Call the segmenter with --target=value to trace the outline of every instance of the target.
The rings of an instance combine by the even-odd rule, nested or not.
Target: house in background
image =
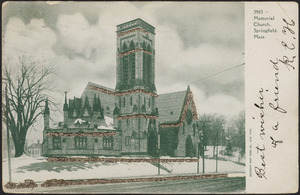
[[[28,145],[26,151],[24,147],[25,154],[26,154],[31,157],[38,157],[42,155],[42,146],[39,139],[38,141],[37,139],[37,143],[34,143],[29,146]]]

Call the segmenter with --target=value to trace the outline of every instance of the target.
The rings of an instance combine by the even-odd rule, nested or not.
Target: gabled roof
[[[89,102],[93,102],[95,96],[100,99],[100,103],[104,110],[104,115],[111,117],[113,116],[113,111],[115,107],[115,95],[114,97],[115,90],[111,88],[100,85],[90,82],[89,81],[81,96],[81,98],[85,99],[86,96],[89,100]],[[109,107],[110,112],[108,115],[107,111],[107,107]]]
[[[114,89],[107,87],[97,84],[90,82],[89,81],[86,87],[87,89],[89,85],[95,86],[99,88],[101,88],[112,92],[116,91]]]
[[[168,123],[175,123],[179,121],[183,108],[188,90],[184,90],[186,91],[174,92],[170,93],[162,94],[159,95],[156,102],[159,114],[159,120],[161,124]]]
[[[188,87],[186,91],[184,91],[165,94],[160,95],[157,101],[157,106],[159,110],[158,112],[159,112],[160,127],[179,127],[183,125],[184,121],[187,116],[189,106],[191,105],[192,109],[192,116],[194,120],[197,120],[197,111],[195,103],[193,99],[193,95],[188,85]]]

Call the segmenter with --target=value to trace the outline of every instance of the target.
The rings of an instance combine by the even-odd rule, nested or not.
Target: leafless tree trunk
[[[6,106],[4,101],[2,101],[2,109],[3,113],[8,112],[8,118],[4,120],[8,120],[8,127],[11,133],[15,147],[15,157],[23,156],[25,140],[28,130],[43,113],[44,102],[54,87],[52,76],[55,68],[53,64],[36,60],[32,57],[21,56],[17,62],[13,62],[12,59],[8,64],[4,64],[3,75],[3,83],[6,83],[7,87],[7,95],[8,105]],[[49,104],[54,103],[49,96]],[[6,100],[4,96],[3,100]]]
[[[240,148],[239,149],[239,155],[241,158],[244,157],[245,151],[245,111],[241,111],[240,113],[231,120],[229,125],[227,129],[228,134],[231,138],[233,148],[234,147]]]
[[[215,158],[216,154],[216,147],[218,143],[217,142],[217,134],[219,137],[219,139],[223,139],[223,138],[219,136],[224,134],[223,133],[224,129],[223,128],[227,121],[225,116],[221,114],[213,113],[215,114],[209,114],[205,116],[203,115],[198,118],[200,118],[199,120],[200,122],[203,121],[209,122],[206,127],[206,134],[205,139],[211,138],[210,139],[212,140],[213,148],[213,155]],[[217,132],[218,130],[218,134]]]

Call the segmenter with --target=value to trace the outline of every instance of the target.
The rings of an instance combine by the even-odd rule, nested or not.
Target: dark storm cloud
[[[82,58],[83,58],[90,61],[95,62],[98,58],[97,52],[95,48],[93,48],[89,57],[85,56],[83,53],[75,51],[75,50],[69,47],[67,47],[63,44],[61,44],[61,41],[57,41],[53,46],[52,48],[55,53],[59,56],[63,55],[69,58],[69,59],[73,59],[77,57]],[[60,38],[59,38],[60,40],[62,39]]]
[[[191,86],[197,105],[202,112],[221,112],[232,115],[244,107],[244,67],[238,70],[229,72],[213,78],[194,83],[194,81],[236,65],[243,62],[244,42],[244,12],[242,3],[223,3],[219,4],[213,3],[179,2],[136,2],[132,3],[110,2],[62,2],[51,5],[44,2],[8,2],[3,10],[4,21],[3,26],[14,31],[7,31],[10,35],[6,40],[7,53],[14,54],[18,51],[32,55],[41,55],[54,58],[60,70],[58,77],[60,85],[58,91],[63,100],[63,92],[66,91],[79,97],[86,85],[89,81],[113,88],[116,77],[116,58],[115,54],[116,48],[115,25],[137,18],[141,18],[156,27],[156,41],[155,45],[157,53],[155,61],[156,86],[159,94],[169,92],[174,88],[178,91],[186,89],[187,85]],[[217,101],[221,105],[216,105]],[[233,108],[229,106],[237,105]]]
[[[21,19],[26,25],[30,23],[32,19],[43,19],[45,23],[46,27],[50,28],[55,32],[58,39],[52,49],[58,55],[65,55],[72,60],[75,57],[79,57],[84,58],[90,60],[94,60],[96,55],[95,51],[92,51],[92,55],[87,58],[83,53],[77,52],[71,48],[65,47],[61,42],[61,38],[58,31],[57,26],[57,21],[60,15],[64,14],[69,15],[74,14],[79,12],[83,15],[90,25],[94,25],[98,23],[99,15],[101,9],[98,4],[91,2],[86,3],[82,2],[70,3],[66,2],[62,2],[55,4],[50,5],[45,2],[8,2],[3,9],[3,29],[5,32],[5,28],[10,18],[17,17]]]
[[[97,3],[90,2],[86,3],[82,2],[71,3],[65,2],[61,2],[56,4],[50,5],[45,2],[9,2],[2,8],[3,14],[3,27],[5,28],[8,21],[11,17],[18,17],[22,19],[25,24],[30,23],[32,19],[44,19],[46,26],[50,27],[52,30],[56,30],[56,23],[58,18],[60,14],[73,14],[77,12],[82,13],[89,23],[91,25],[96,24],[98,21],[100,9],[99,6],[92,6]]]
[[[244,3],[200,3],[192,2],[184,5],[181,1],[172,5],[173,6],[163,6],[155,12],[157,16],[160,24],[167,25],[175,28],[184,42],[185,48],[190,47],[195,47],[203,43],[218,44],[223,44],[230,47],[243,49],[244,45]]]

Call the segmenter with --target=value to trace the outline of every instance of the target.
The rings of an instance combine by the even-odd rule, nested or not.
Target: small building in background
[[[32,157],[37,157],[41,156],[42,152],[42,146],[39,139],[38,141],[37,139],[37,143],[34,143],[27,147],[27,149],[25,153],[29,156]]]

